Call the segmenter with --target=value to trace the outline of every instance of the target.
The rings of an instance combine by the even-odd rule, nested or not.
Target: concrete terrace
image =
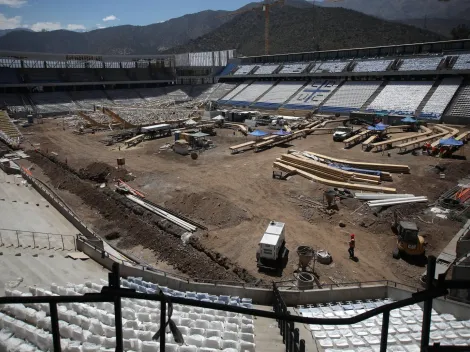
[[[0,169],[0,268],[0,294],[4,294],[4,288],[12,288],[26,291],[29,285],[49,288],[51,283],[64,284],[69,283],[82,283],[88,280],[99,281],[100,278],[106,279],[107,271],[90,259],[85,260],[66,258],[67,254],[75,251],[75,236],[80,232],[71,224],[51,205],[38,193],[20,177],[13,175],[7,175]]]

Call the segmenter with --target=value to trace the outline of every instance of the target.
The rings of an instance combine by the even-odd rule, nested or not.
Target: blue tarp
[[[403,118],[405,119],[401,119],[401,122],[408,123],[416,123],[417,120],[413,118],[408,116],[408,117]]]
[[[260,137],[267,136],[269,133],[263,131],[257,130],[254,131],[248,134],[252,135],[250,136]]]
[[[389,126],[382,123],[379,123],[374,126],[368,126],[368,130],[378,131],[382,131],[386,129]]]
[[[273,135],[284,136],[291,134],[291,133],[281,129],[282,130],[280,130],[276,132],[272,133]]]
[[[439,142],[440,145],[445,146],[462,146],[464,143],[461,141],[456,140],[455,138],[451,137],[452,138],[445,139],[441,139]]]
[[[381,171],[372,170],[364,169],[360,169],[341,164],[334,163],[330,163],[329,166],[346,171],[365,174],[370,175],[380,176],[381,175]]]

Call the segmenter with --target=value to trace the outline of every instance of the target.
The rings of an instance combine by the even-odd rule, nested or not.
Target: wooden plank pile
[[[339,181],[318,176],[295,167],[288,165],[283,162],[277,161],[273,163],[273,167],[285,172],[292,174],[297,174],[307,179],[327,185],[332,187],[352,189],[355,190],[362,190],[371,192],[388,193],[397,193],[395,188],[382,187],[373,185],[358,184]]]
[[[373,163],[365,162],[360,162],[343,159],[334,158],[313,152],[305,152],[309,155],[317,157],[318,159],[322,159],[326,161],[348,165],[356,168],[373,170],[391,173],[402,173],[406,174],[410,173],[410,169],[408,165],[390,164]]]
[[[374,175],[358,174],[329,166],[328,165],[305,158],[300,157],[287,154],[283,154],[277,161],[310,173],[322,177],[334,180],[347,182],[354,181],[376,184],[376,185],[380,183],[380,177]]]

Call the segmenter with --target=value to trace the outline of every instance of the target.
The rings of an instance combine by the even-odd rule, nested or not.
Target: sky
[[[134,25],[146,25],[165,21],[172,18],[209,9],[216,10],[235,10],[250,2],[249,0],[154,0],[0,0],[0,29],[23,28],[28,28],[35,31],[65,29],[80,31],[85,31],[119,25],[129,24]]]

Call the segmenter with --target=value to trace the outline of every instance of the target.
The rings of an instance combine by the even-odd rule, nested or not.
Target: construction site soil
[[[268,282],[282,278],[257,271],[255,257],[257,246],[269,221],[276,220],[286,223],[286,241],[291,253],[287,267],[283,270],[282,279],[292,279],[298,263],[296,248],[302,244],[329,251],[333,258],[333,263],[329,265],[316,264],[315,270],[321,284],[377,280],[392,280],[416,286],[424,270],[422,264],[393,259],[391,254],[396,245],[396,237],[391,230],[394,209],[404,219],[415,221],[429,244],[427,254],[438,255],[457,232],[462,223],[436,217],[425,204],[397,206],[379,211],[372,210],[358,200],[350,198],[341,201],[337,210],[326,210],[322,205],[323,192],[329,187],[295,176],[283,181],[272,179],[272,162],[288,149],[309,150],[339,158],[363,161],[411,165],[411,174],[393,174],[393,183],[385,182],[385,186],[396,187],[398,192],[428,196],[431,204],[444,192],[470,173],[470,163],[465,160],[454,159],[443,160],[425,155],[399,154],[394,150],[384,153],[363,152],[359,146],[344,151],[342,143],[333,143],[331,135],[312,135],[300,140],[294,140],[291,145],[273,148],[259,153],[247,152],[230,156],[229,146],[242,143],[248,138],[230,130],[218,129],[216,137],[211,137],[216,147],[200,154],[196,161],[160,147],[172,142],[172,138],[148,141],[131,148],[104,145],[100,142],[109,132],[80,135],[62,129],[55,121],[46,119],[44,124],[29,127],[28,145],[39,144],[43,153],[54,151],[58,155],[55,161],[38,153],[31,153],[31,158],[23,162],[25,166],[33,166],[33,175],[50,184],[77,214],[102,236],[110,238],[112,243],[158,267],[195,278],[253,282],[257,280]],[[148,199],[200,222],[208,227],[208,231],[199,231],[185,246],[180,237],[183,231],[158,217],[137,207],[126,198],[114,192],[111,181],[116,158],[126,158],[126,175],[130,172],[136,179],[128,183],[144,193]],[[356,234],[358,262],[350,261],[347,250],[350,233]],[[107,188],[98,187],[103,180],[108,183]],[[460,159],[470,156],[465,149]]]

